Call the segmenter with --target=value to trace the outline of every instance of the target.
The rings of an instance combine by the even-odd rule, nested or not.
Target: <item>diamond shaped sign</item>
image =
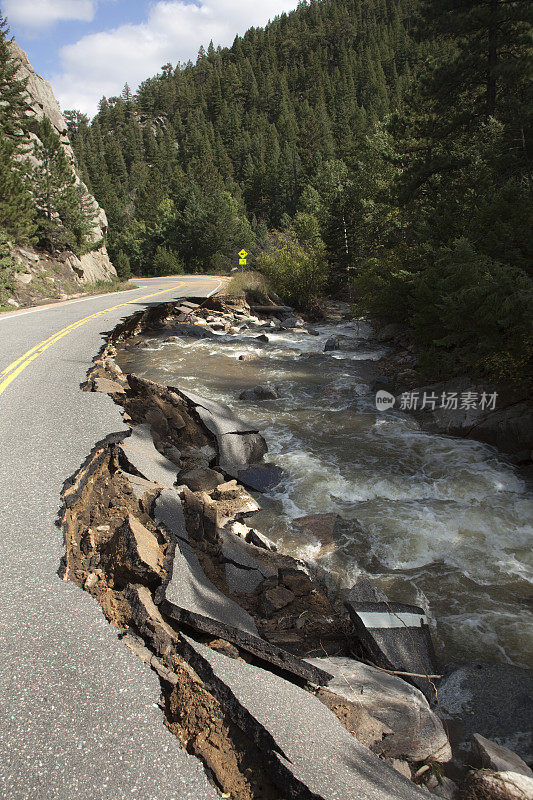
[[[241,259],[246,259],[246,258],[248,255],[247,251],[243,249],[238,254]]]

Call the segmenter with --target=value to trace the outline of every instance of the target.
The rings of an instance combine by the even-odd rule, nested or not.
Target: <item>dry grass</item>
[[[230,281],[225,290],[225,294],[234,296],[244,294],[250,292],[256,292],[266,296],[270,289],[268,282],[262,273],[251,271],[237,273]]]

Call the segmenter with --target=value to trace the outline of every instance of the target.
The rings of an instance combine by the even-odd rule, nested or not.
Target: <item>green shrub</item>
[[[324,246],[320,239],[302,244],[294,231],[276,234],[272,248],[258,257],[257,264],[260,271],[264,274],[275,290],[286,302],[298,308],[306,310],[312,308],[323,292],[327,280],[328,270]]]
[[[12,295],[14,288],[14,282],[13,277],[16,270],[15,263],[10,254],[10,244],[6,235],[4,232],[0,232],[0,307],[7,305],[7,301]]]
[[[118,277],[123,280],[129,279],[132,275],[130,260],[127,254],[123,250],[119,250],[118,254],[114,260],[114,265],[117,272]]]

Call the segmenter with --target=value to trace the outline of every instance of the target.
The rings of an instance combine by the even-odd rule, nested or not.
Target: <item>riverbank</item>
[[[256,427],[242,422],[232,412],[179,387],[168,388],[132,375],[125,376],[114,361],[117,346],[126,343],[142,344],[142,333],[172,340],[172,335],[209,338],[228,324],[228,330],[254,318],[239,300],[221,312],[217,298],[203,312],[184,303],[176,310],[170,303],[136,315],[114,331],[91,372],[86,389],[109,392],[125,409],[125,418],[133,427],[131,442],[109,441],[86,465],[69,489],[63,523],[67,544],[66,573],[99,599],[109,619],[120,627],[136,630],[159,667],[161,648],[154,607],[177,632],[184,628],[229,657],[281,671],[298,685],[304,684],[334,711],[348,730],[385,759],[400,759],[396,767],[411,778],[425,763],[439,760],[439,753],[420,751],[420,738],[411,730],[410,753],[400,752],[406,745],[393,745],[375,722],[376,706],[362,712],[338,687],[351,669],[351,680],[374,686],[375,700],[392,731],[393,708],[402,703],[408,729],[409,713],[423,713],[433,731],[430,749],[447,751],[443,739],[436,748],[434,736],[442,736],[422,694],[404,682],[400,677],[389,695],[383,684],[383,672],[361,673],[364,648],[343,598],[329,587],[323,571],[308,561],[275,552],[274,543],[249,524],[249,514],[258,515],[258,480],[264,488],[276,473],[276,467],[264,464],[265,443]],[[165,596],[178,562],[205,588],[205,580],[223,603],[223,621],[215,613],[206,617],[183,602],[183,585],[176,586],[178,604]],[[228,764],[245,758],[235,754],[218,765],[220,784],[238,797],[259,797],[257,786],[244,790],[237,773],[228,774]],[[184,742],[196,741],[199,733],[179,723],[181,711],[167,720]],[[318,659],[327,678],[302,672],[303,657]],[[166,695],[166,709],[176,713],[191,698],[171,696],[177,685],[171,680],[172,693]],[[154,608],[145,593],[130,588],[139,582],[150,590]],[[177,658],[168,659],[168,641],[165,637],[163,675],[169,664]],[[213,753],[199,747],[199,754],[208,765]],[[333,668],[340,670],[336,689],[332,692]],[[433,769],[419,773],[432,781]],[[227,605],[227,597],[242,611]],[[250,642],[250,618],[255,626]],[[220,740],[214,749],[228,748]],[[407,733],[392,735],[393,742]],[[203,708],[214,700],[203,699]],[[404,797],[398,788],[394,797]],[[272,322],[257,320],[258,326]]]

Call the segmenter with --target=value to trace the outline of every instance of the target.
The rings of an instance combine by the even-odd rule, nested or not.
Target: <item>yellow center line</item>
[[[127,301],[94,313],[73,323],[58,331],[30,349],[25,353],[0,372],[0,378],[4,377],[0,384],[0,395],[14,381],[16,377],[40,355],[62,338],[88,322],[95,319],[104,314],[133,303],[149,299],[171,291],[185,285],[181,280],[179,283],[154,293],[140,297],[133,298]]]

